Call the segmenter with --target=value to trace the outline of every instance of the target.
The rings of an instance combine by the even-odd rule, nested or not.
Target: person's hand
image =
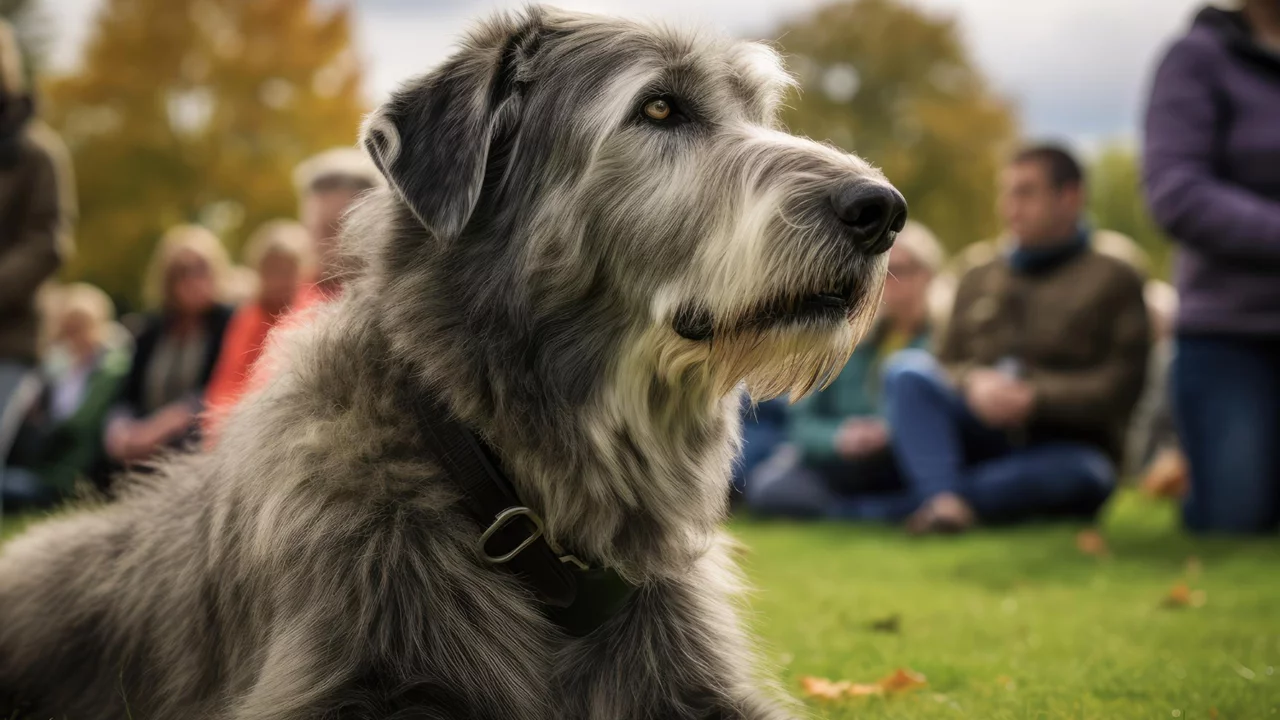
[[[104,439],[104,446],[107,453],[111,458],[120,463],[126,463],[145,458],[149,453],[149,444],[145,425],[141,422],[131,419],[121,418],[113,421],[108,427]]]
[[[151,419],[162,444],[187,432],[195,420],[195,415],[190,406],[184,402],[175,402],[162,408],[152,415]]]
[[[965,384],[965,398],[973,414],[990,427],[1006,429],[1022,426],[1027,422],[1034,406],[1035,396],[1034,390],[1028,383],[991,369],[975,369],[967,376]]]
[[[835,446],[837,453],[845,459],[854,460],[873,454],[887,446],[889,438],[888,430],[883,421],[873,418],[851,418],[842,424],[836,435]]]
[[[148,456],[188,431],[195,419],[195,415],[186,403],[177,402],[163,407],[141,422],[135,435],[135,439],[143,456]]]

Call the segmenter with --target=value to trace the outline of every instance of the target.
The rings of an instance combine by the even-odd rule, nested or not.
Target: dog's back
[[[183,698],[189,705],[205,677],[182,677],[195,667],[176,656],[168,667],[152,660],[181,645],[181,656],[190,657],[207,649],[210,639],[201,602],[207,576],[209,512],[208,490],[199,480],[199,464],[187,462],[152,480],[165,486],[143,491],[120,503],[72,513],[40,524],[5,546],[0,562],[0,714],[17,712],[19,700],[30,704],[31,717],[116,718],[159,710],[153,704],[158,697]],[[145,664],[148,688],[129,688]]]

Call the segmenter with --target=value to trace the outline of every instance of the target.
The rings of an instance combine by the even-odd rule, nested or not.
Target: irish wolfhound
[[[759,397],[810,392],[840,368],[873,312],[904,202],[879,173],[854,156],[775,130],[774,112],[788,81],[774,52],[760,44],[725,41],[623,21],[537,8],[483,23],[442,67],[396,92],[366,123],[362,141],[390,182],[351,214],[345,233],[358,262],[342,299],[278,342],[266,357],[273,381],[234,410],[214,451],[167,460],[116,502],[42,523],[4,548],[0,570],[0,711],[25,704],[29,717],[202,719],[427,718],[442,720],[766,720],[790,716],[752,671],[751,650],[734,612],[735,573],[719,531],[738,432],[736,388],[743,383]],[[459,484],[425,438],[423,426],[455,421],[485,440],[550,545],[623,579],[630,591],[587,632],[570,632],[523,576],[481,559],[476,546],[484,525],[461,507]]]

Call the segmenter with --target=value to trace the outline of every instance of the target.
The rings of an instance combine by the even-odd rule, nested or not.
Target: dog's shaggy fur
[[[736,387],[744,381],[759,396],[808,392],[839,369],[872,313],[884,273],[883,246],[861,250],[831,211],[829,194],[839,183],[885,183],[878,173],[851,155],[773,130],[773,113],[788,80],[770,48],[538,8],[483,24],[445,65],[402,89],[367,121],[363,142],[389,180],[348,218],[346,237],[357,265],[343,298],[275,344],[266,361],[275,379],[234,410],[214,451],[168,459],[115,502],[42,523],[4,548],[0,563],[0,717],[25,702],[31,717],[77,720],[395,718],[502,720],[776,719],[790,716],[762,688],[732,604],[736,581],[727,544],[717,532],[737,442]],[[587,638],[571,638],[549,621],[520,579],[477,560],[478,524],[458,508],[456,492],[425,451],[412,413],[423,397],[435,397],[495,447],[523,501],[543,515],[549,536],[581,557],[615,569],[640,587],[620,612]],[[677,117],[650,121],[643,110],[651,97],[662,97]],[[828,301],[816,310],[807,303],[816,292]]]

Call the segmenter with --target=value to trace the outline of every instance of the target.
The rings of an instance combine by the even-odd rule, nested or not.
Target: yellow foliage
[[[118,297],[137,302],[145,259],[166,227],[182,222],[199,222],[216,231],[235,255],[253,227],[268,219],[297,213],[289,172],[309,154],[337,145],[352,145],[365,107],[361,95],[362,70],[351,45],[351,20],[346,6],[302,0],[106,0],[96,19],[78,74],[53,79],[46,87],[47,116],[72,151],[81,203],[77,258],[68,271],[72,277],[96,283]]]

